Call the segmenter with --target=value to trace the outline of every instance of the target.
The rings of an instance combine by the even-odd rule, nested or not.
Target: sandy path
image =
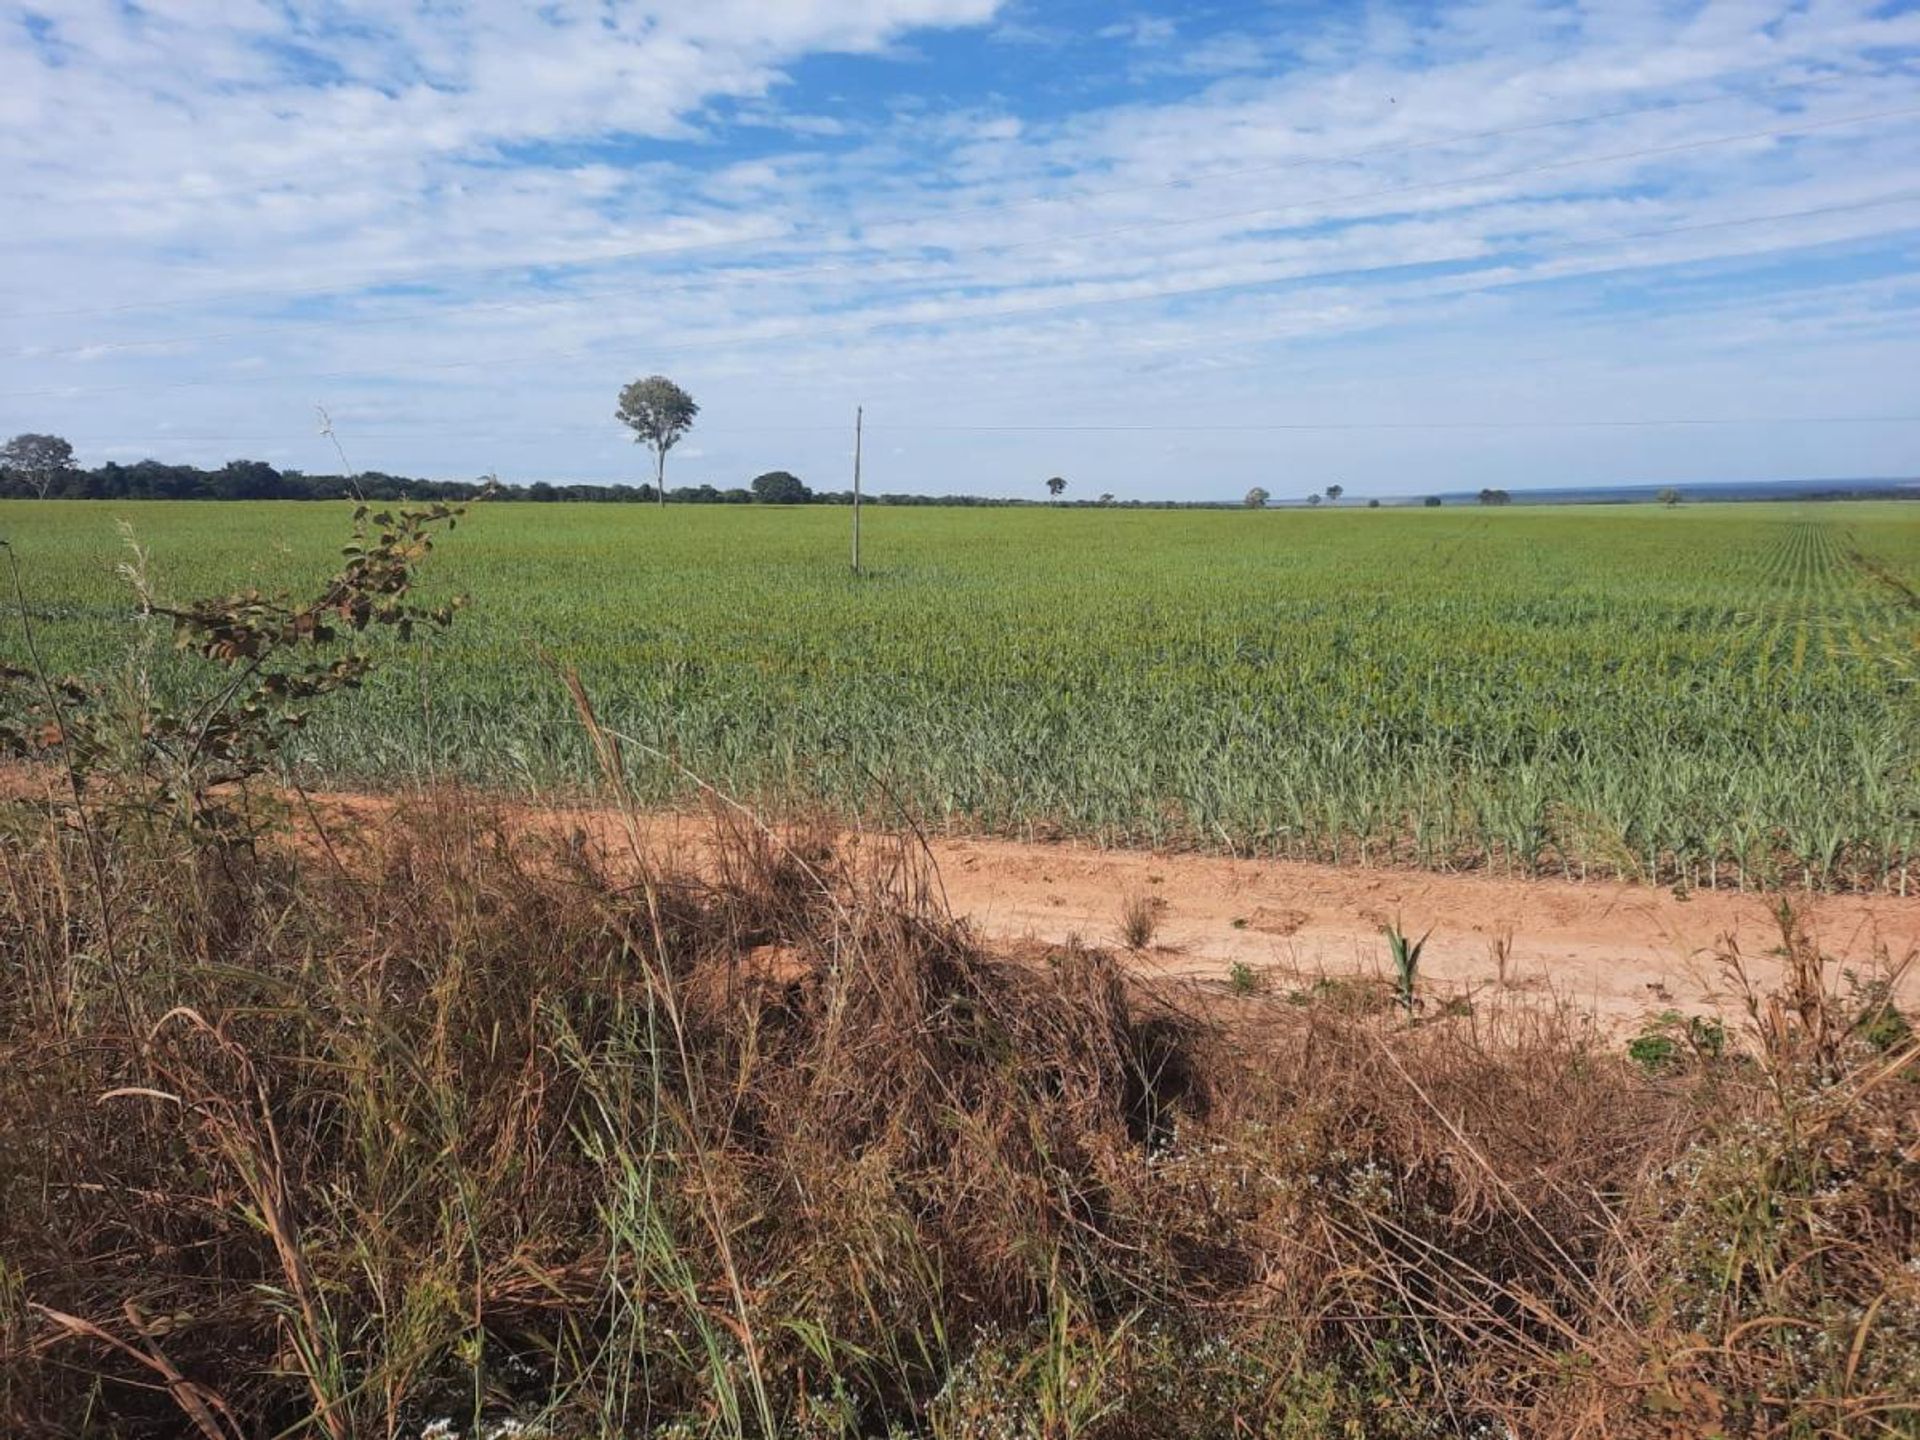
[[[1499,982],[1493,943],[1509,937],[1508,979],[1620,1022],[1671,1007],[1687,1011],[1723,1008],[1730,998],[1714,951],[1730,936],[1762,981],[1773,979],[1779,932],[1767,897],[1718,890],[1679,898],[1668,890],[1606,882],[1571,883],[1132,852],[984,840],[951,840],[931,845],[952,907],[992,940],[1060,942],[1074,932],[1090,943],[1117,944],[1122,904],[1135,893],[1163,900],[1155,951],[1140,961],[1175,974],[1224,976],[1233,964],[1275,968],[1279,977],[1386,973],[1387,960],[1380,925],[1396,920],[1412,934],[1432,930],[1422,963],[1422,979],[1453,992]],[[1820,948],[1865,972],[1882,952],[1895,960],[1920,949],[1920,900],[1886,896],[1797,896]],[[1920,966],[1901,983],[1903,998],[1920,998]]]
[[[1774,981],[1779,933],[1766,895],[1697,890],[1684,899],[1665,889],[1603,881],[1576,883],[1103,849],[1078,844],[935,838],[928,844],[950,907],[992,945],[1062,944],[1070,937],[1118,949],[1122,908],[1132,895],[1154,896],[1162,903],[1154,947],[1129,957],[1138,968],[1171,975],[1223,979],[1237,963],[1265,972],[1280,986],[1319,976],[1385,975],[1388,961],[1380,926],[1395,920],[1411,935],[1432,932],[1422,960],[1422,984],[1432,992],[1457,993],[1499,984],[1494,944],[1506,941],[1509,984],[1560,998],[1617,1026],[1672,1007],[1690,1013],[1733,1007],[1716,953],[1733,941],[1763,986]],[[1794,898],[1822,950],[1864,975],[1920,952],[1920,897],[1796,894]],[[650,814],[642,820],[652,848],[682,863],[703,851],[713,821],[702,814]],[[613,840],[619,825],[611,811],[572,808],[530,809],[508,803],[505,810],[540,828],[585,828]],[[314,797],[331,817],[378,826],[408,800],[395,795],[337,794]],[[1920,962],[1907,968],[1898,985],[1903,1008],[1920,1008]]]
[[[1664,1010],[1732,1013],[1737,1007],[1717,955],[1732,941],[1763,989],[1775,983],[1780,936],[1769,896],[1720,890],[1677,896],[1671,890],[1623,883],[1515,879],[1098,848],[1079,844],[936,838],[928,843],[949,907],[990,944],[1010,948],[1063,943],[1073,935],[1092,945],[1120,948],[1121,913],[1129,897],[1145,894],[1161,901],[1154,945],[1146,952],[1127,952],[1135,967],[1173,976],[1225,979],[1237,963],[1264,973],[1278,987],[1321,976],[1385,976],[1389,968],[1381,925],[1396,921],[1412,936],[1430,932],[1420,972],[1428,993],[1459,994],[1501,983],[1495,943],[1506,942],[1506,980],[1512,988],[1555,996],[1618,1027]],[[1920,951],[1920,897],[1796,894],[1794,900],[1821,949],[1863,975]],[[653,814],[643,820],[650,848],[681,864],[703,851],[712,823],[705,815]],[[521,811],[540,825],[582,826],[612,840],[617,822],[608,811]],[[1902,1006],[1920,1006],[1920,963],[1899,979]],[[385,809],[391,802],[364,797],[328,797],[349,809]]]

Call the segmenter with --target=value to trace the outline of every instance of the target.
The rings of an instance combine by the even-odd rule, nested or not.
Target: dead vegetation
[[[1783,917],[1794,980],[1781,997],[1754,996],[1745,1041],[1647,1073],[1562,1012],[1505,996],[1446,1018],[1131,985],[1107,954],[1074,946],[1037,965],[996,960],[939,913],[911,850],[789,845],[728,814],[704,876],[548,829],[515,831],[476,799],[441,794],[371,833],[211,842],[186,832],[15,815],[0,890],[0,1426],[12,1435],[412,1436],[525,1422],[553,1435],[1131,1436],[1910,1434],[1920,1381],[1920,1141],[1913,1043]]]
[[[1167,905],[1163,897],[1143,892],[1135,892],[1127,895],[1123,900],[1120,911],[1118,930],[1123,946],[1129,950],[1142,951],[1152,946]]]

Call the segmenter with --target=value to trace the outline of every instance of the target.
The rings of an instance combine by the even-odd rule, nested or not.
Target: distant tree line
[[[0,498],[131,500],[440,500],[454,502],[476,498],[494,482],[431,480],[372,471],[355,474],[313,474],[253,460],[234,460],[214,470],[147,459],[129,464],[110,462],[91,468],[74,465],[71,445],[56,436],[22,435],[0,446]],[[722,488],[707,483],[668,489],[666,501],[677,504],[852,504],[852,490],[816,491],[786,470],[760,474],[745,486]],[[1051,504],[1137,508],[1227,508],[1227,502],[1116,501],[1109,493],[1094,500],[1062,501],[1049,484],[1050,501],[950,494],[867,493],[863,502],[891,506],[1000,507]],[[498,499],[538,502],[655,503],[660,496],[654,484],[621,485],[535,481],[528,484],[494,483]]]
[[[310,473],[253,460],[234,460],[214,470],[148,459],[129,464],[110,462],[90,468],[72,464],[71,448],[33,446],[19,451],[23,464],[13,464],[13,443],[0,447],[0,498],[123,500],[338,500],[358,497],[382,502],[406,499],[458,501],[475,498],[489,487],[487,481],[432,480],[373,471],[351,475]],[[813,491],[788,471],[771,471],[738,488],[701,484],[668,489],[667,501],[680,504],[851,504],[852,491]],[[502,499],[541,502],[653,503],[659,496],[653,484],[621,485],[536,481],[528,484],[498,483],[495,493]],[[1046,502],[959,494],[866,493],[865,503],[895,506],[1023,506]],[[1104,496],[1098,501],[1066,502],[1167,509],[1165,502],[1116,501]],[[1182,508],[1220,508],[1214,505],[1191,505]]]
[[[215,470],[148,459],[130,464],[111,462],[92,468],[69,466],[52,475],[24,472],[0,463],[0,498],[206,500],[334,500],[359,496],[370,500],[435,499],[454,501],[474,498],[487,488],[487,482],[433,481],[373,471],[355,475],[313,474],[250,460],[235,460]],[[529,485],[501,485],[500,493],[519,499],[632,501],[643,497],[635,487],[600,485],[558,485],[539,482]],[[644,487],[645,498],[652,499],[651,487]]]

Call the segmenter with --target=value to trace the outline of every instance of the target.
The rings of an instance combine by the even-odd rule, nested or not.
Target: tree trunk
[[[657,448],[656,453],[656,496],[658,505],[663,509],[665,504],[664,474],[665,448]]]

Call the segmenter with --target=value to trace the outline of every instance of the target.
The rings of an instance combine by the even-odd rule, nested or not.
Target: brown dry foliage
[[[415,1435],[431,1418],[544,1417],[554,1435],[740,1434],[990,1436],[1610,1435],[1911,1433],[1920,1381],[1920,1138],[1911,1040],[1882,1048],[1806,936],[1787,998],[1754,997],[1754,1039],[1742,1054],[1649,1078],[1566,1012],[1501,992],[1473,1013],[1409,1025],[1393,1015],[1132,983],[1107,953],[1073,946],[1036,965],[995,958],[938,910],[936,885],[910,847],[777,836],[722,808],[700,874],[583,833],[515,827],[472,796],[422,795],[380,828],[221,848],[158,834],[108,836],[103,896],[71,830],[23,819],[0,855],[0,1429],[25,1436]]]

